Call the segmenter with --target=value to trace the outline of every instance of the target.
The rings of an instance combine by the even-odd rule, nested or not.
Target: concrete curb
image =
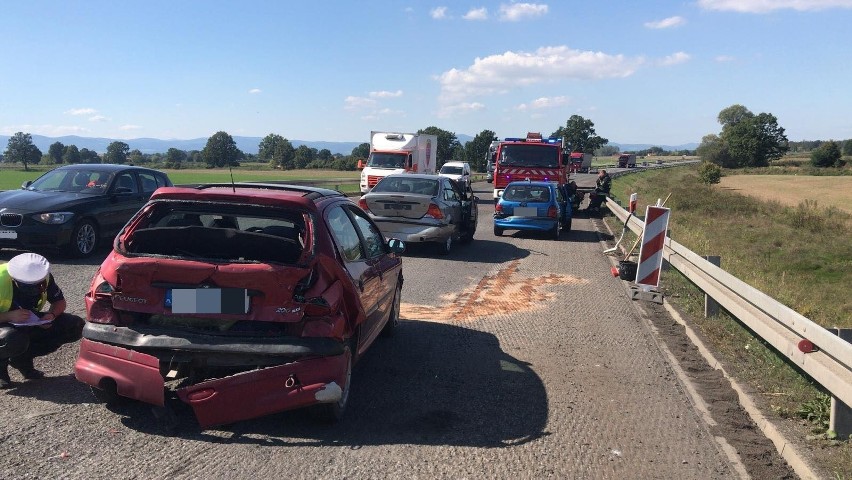
[[[708,364],[714,369],[720,371],[736,393],[740,404],[758,428],[775,446],[779,453],[801,479],[820,479],[817,471],[805,458],[798,447],[784,436],[759,409],[754,401],[742,386],[724,368],[695,332],[668,302],[664,300],[663,307],[675,321],[684,327],[687,336]],[[658,345],[668,358],[675,372],[703,419],[710,425],[715,424],[703,399],[695,391],[691,381],[666,346],[657,341]],[[722,450],[729,458],[735,470],[744,478],[750,478],[737,453],[724,439],[714,437]],[[606,222],[601,221],[611,236],[613,233]],[[618,266],[613,257],[609,257],[612,266]],[[625,281],[624,287],[629,295],[629,287]]]

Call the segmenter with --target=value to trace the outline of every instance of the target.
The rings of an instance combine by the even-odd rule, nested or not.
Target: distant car
[[[560,230],[570,231],[572,223],[572,202],[567,199],[562,191],[555,183],[545,182],[520,181],[509,183],[495,206],[494,221],[494,234],[499,237],[508,229],[548,232],[553,239],[559,239]]]
[[[145,203],[157,188],[173,185],[165,173],[152,169],[124,165],[102,164],[74,164],[60,167],[45,173],[34,181],[25,182],[20,190],[11,190],[0,193],[0,247],[34,250],[62,250],[73,256],[84,257],[92,254],[103,240],[109,241]]]
[[[469,188],[471,184],[471,169],[469,163],[463,162],[452,161],[444,164],[439,171],[439,175],[455,180],[458,183],[464,188]]]
[[[394,237],[409,242],[434,242],[438,244],[442,254],[449,254],[454,242],[458,240],[465,243],[473,239],[477,223],[477,199],[470,188],[466,189],[452,179],[436,175],[422,174],[392,174],[382,179],[371,191],[360,198],[359,205],[368,213],[387,237]]]
[[[113,249],[98,270],[85,297],[87,316],[74,373],[77,379],[91,386],[98,399],[110,401],[125,397],[160,406],[179,400],[191,406],[202,427],[231,423],[291,409],[310,407],[325,420],[340,420],[349,400],[352,366],[381,333],[391,334],[398,323],[403,279],[401,254],[405,244],[397,239],[386,240],[367,214],[348,198],[333,190],[274,184],[238,183],[160,189],[116,237]]]

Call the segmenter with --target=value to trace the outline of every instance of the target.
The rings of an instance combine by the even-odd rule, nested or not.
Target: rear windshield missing
[[[215,204],[207,204],[158,202],[150,205],[146,213],[130,231],[124,234],[122,248],[129,254],[166,256],[205,260],[236,262],[270,262],[295,264],[306,250],[310,250],[311,242],[308,237],[310,216],[300,212],[241,205],[229,205],[225,208]]]

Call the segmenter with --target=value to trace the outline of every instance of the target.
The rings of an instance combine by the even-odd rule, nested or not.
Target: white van
[[[465,189],[470,188],[471,182],[471,171],[469,163],[465,162],[451,161],[444,164],[439,171],[439,175],[450,178],[456,181]]]

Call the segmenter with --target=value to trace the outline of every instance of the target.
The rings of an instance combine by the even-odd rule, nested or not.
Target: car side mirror
[[[27,189],[32,183],[32,181],[28,181],[30,180],[23,182],[21,188],[23,189]]]
[[[399,239],[395,238],[390,238],[387,242],[388,247],[392,253],[400,254],[404,253],[406,247],[405,242]]]
[[[359,159],[357,165],[357,169],[361,170],[365,168],[365,165],[363,159]]]

